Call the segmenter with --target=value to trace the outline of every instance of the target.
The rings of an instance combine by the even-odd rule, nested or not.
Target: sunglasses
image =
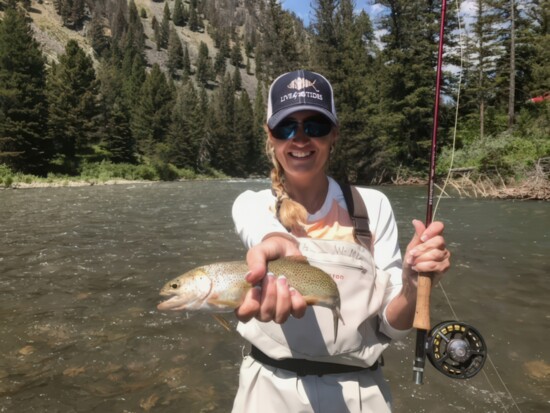
[[[284,119],[274,128],[270,131],[273,137],[278,140],[288,140],[294,138],[297,134],[299,125],[301,124],[305,135],[310,138],[319,138],[327,136],[331,132],[333,125],[329,119],[323,116],[315,116],[304,120],[303,122],[288,118]]]

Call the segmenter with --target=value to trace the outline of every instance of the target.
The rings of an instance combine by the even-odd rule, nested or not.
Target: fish
[[[249,270],[245,261],[233,261],[209,264],[195,268],[173,279],[165,284],[160,291],[161,296],[170,298],[158,304],[157,308],[162,311],[171,310],[186,310],[213,313],[230,312],[241,305],[247,292],[254,286],[247,282],[245,277]],[[305,257],[288,257],[268,262],[268,272],[276,276],[286,276],[289,286],[300,292],[307,304],[311,306],[315,305],[327,308],[332,311],[334,322],[334,341],[336,342],[339,320],[345,325],[340,310],[340,297],[337,285],[330,275],[318,268],[309,264]]]
[[[291,82],[291,83],[287,85],[287,88],[291,89],[302,90],[311,87],[317,92],[319,92],[319,91],[315,86],[316,79],[312,82],[309,80],[305,78],[296,78],[296,79]]]

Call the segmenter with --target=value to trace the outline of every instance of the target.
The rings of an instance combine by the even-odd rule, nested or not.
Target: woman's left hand
[[[403,272],[404,282],[411,281],[416,284],[417,273],[427,274],[431,274],[433,278],[432,285],[436,285],[450,266],[450,253],[446,248],[445,240],[443,236],[444,224],[438,221],[434,221],[426,228],[424,224],[418,220],[413,220],[413,225],[415,229],[415,234],[407,247],[404,259]]]

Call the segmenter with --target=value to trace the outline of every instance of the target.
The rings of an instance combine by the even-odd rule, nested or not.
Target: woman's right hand
[[[273,235],[266,238],[259,244],[251,248],[247,254],[247,263],[250,270],[246,277],[247,281],[254,286],[247,294],[243,302],[235,311],[237,318],[245,323],[254,317],[263,322],[275,321],[277,323],[284,323],[290,315],[296,318],[303,317],[307,308],[307,304],[299,292],[288,285],[286,278],[282,277],[277,278],[272,274],[267,274],[267,262],[288,256],[301,255],[296,241],[284,235]]]

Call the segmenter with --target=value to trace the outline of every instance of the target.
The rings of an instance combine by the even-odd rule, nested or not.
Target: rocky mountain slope
[[[32,0],[29,12],[36,40],[42,45],[43,52],[49,62],[57,62],[59,55],[64,53],[65,46],[69,40],[73,39],[77,41],[82,49],[97,61],[87,35],[90,19],[86,20],[80,30],[73,30],[64,26],[60,15],[56,12],[53,2],[49,0],[39,2]],[[154,39],[154,35],[151,22],[154,15],[158,22],[162,21],[165,2],[156,2],[149,0],[134,0],[139,11],[144,10],[147,17],[141,19],[146,37],[146,58],[150,66],[157,62],[164,69],[168,58],[166,49],[158,51]],[[197,60],[199,47],[202,41],[208,46],[210,56],[213,60],[218,51],[215,47],[214,42],[208,31],[209,21],[203,20],[207,29],[202,32],[191,31],[188,26],[175,28],[183,45],[187,47],[192,65]],[[245,68],[240,68],[243,87],[252,98],[255,94],[257,82],[254,72],[254,58],[250,62],[250,75]],[[235,67],[228,62],[227,68],[229,72],[235,71]],[[173,10],[174,0],[167,0],[169,7]],[[236,27],[237,33],[242,34],[244,27]],[[244,8],[240,5],[240,12],[244,14]],[[246,61],[245,55],[242,61]]]

